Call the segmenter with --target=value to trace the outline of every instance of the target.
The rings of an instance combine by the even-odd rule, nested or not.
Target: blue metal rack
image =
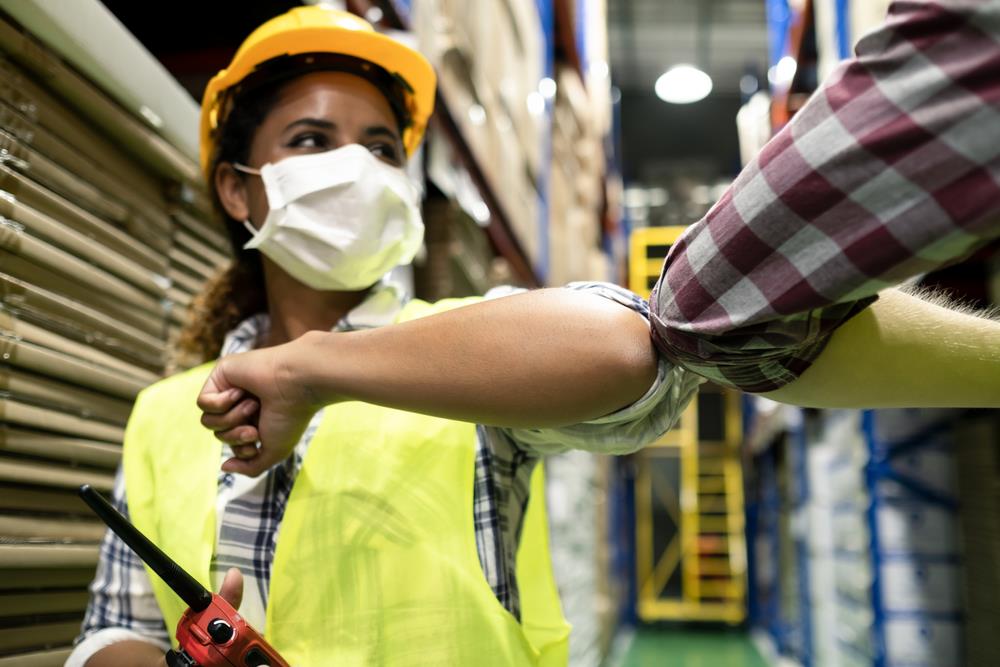
[[[809,545],[805,536],[798,533],[795,537],[795,547],[797,563],[800,625],[800,642],[798,657],[803,667],[813,667],[812,637],[812,620],[810,612],[810,597]],[[810,496],[810,489],[807,465],[807,434],[804,416],[800,410],[798,420],[791,433],[792,441],[790,451],[795,480],[794,511],[798,514],[806,512]]]
[[[852,41],[850,31],[850,0],[836,0],[835,8],[836,14],[836,34],[838,49],[838,54],[841,59],[845,59],[851,56],[851,45]]]
[[[888,620],[907,617],[922,620],[960,621],[961,613],[935,612],[923,610],[904,611],[887,609],[883,587],[883,566],[893,559],[916,559],[923,563],[932,562],[959,563],[958,555],[933,555],[889,553],[880,541],[879,508],[890,502],[879,490],[882,481],[895,482],[908,493],[913,501],[930,504],[954,514],[958,507],[957,499],[930,487],[922,481],[895,469],[893,463],[904,455],[918,450],[935,441],[936,436],[947,433],[954,426],[954,417],[944,419],[923,428],[916,434],[895,442],[883,441],[878,435],[876,425],[878,412],[869,410],[862,413],[862,428],[869,455],[864,472],[869,499],[866,515],[870,537],[870,551],[873,580],[871,587],[873,667],[891,667],[886,642],[886,624]]]
[[[749,614],[751,625],[766,630],[780,654],[791,657],[804,667],[812,667],[812,632],[809,605],[808,545],[803,535],[794,535],[794,562],[785,562],[781,550],[781,525],[783,512],[793,514],[802,511],[808,498],[808,486],[805,482],[805,427],[800,424],[789,433],[790,438],[784,451],[789,457],[786,463],[792,466],[793,491],[789,498],[782,498],[779,492],[779,444],[772,444],[754,458],[753,467],[757,476],[756,495],[748,492],[746,503],[746,523],[748,550],[749,594]],[[796,613],[788,614],[782,608],[784,593],[780,572],[792,566],[796,572],[795,587]],[[770,565],[758,561],[758,548],[766,551]],[[766,568],[773,576],[763,577]]]
[[[769,60],[772,67],[783,57],[790,54],[788,41],[789,29],[795,17],[795,12],[790,6],[788,0],[766,0],[766,17],[768,29],[769,47]],[[852,37],[850,26],[850,6],[851,0],[834,0],[835,20],[835,36],[838,54],[841,59],[845,59],[851,56]]]
[[[745,521],[747,540],[748,595],[748,618],[751,626],[761,629],[771,638],[778,653],[793,657],[804,667],[811,667],[811,632],[809,620],[804,612],[808,607],[808,570],[802,569],[804,541],[795,538],[794,565],[782,561],[780,534],[782,509],[795,511],[808,496],[808,487],[797,483],[791,498],[782,498],[779,492],[779,455],[782,451],[792,457],[786,460],[795,466],[794,477],[803,480],[805,439],[803,428],[795,428],[790,434],[792,441],[779,436],[754,455],[752,468],[757,478],[755,484],[748,484],[745,500]],[[796,582],[799,613],[789,617],[782,610],[783,589],[780,571],[791,565],[798,568]],[[743,432],[749,435],[760,417],[752,397],[743,396]],[[766,551],[767,562],[760,562],[758,555]],[[802,456],[798,451],[803,448]]]
[[[751,624],[768,632],[778,652],[807,667],[817,664],[813,617],[814,601],[810,574],[812,553],[807,535],[792,532],[793,548],[780,549],[782,512],[798,514],[797,526],[805,525],[803,515],[814,502],[831,514],[839,543],[824,548],[833,559],[837,590],[829,608],[848,623],[836,640],[837,650],[853,664],[869,664],[873,667],[947,666],[960,664],[960,656],[954,654],[963,617],[960,608],[956,568],[961,562],[951,523],[958,508],[947,472],[952,429],[963,413],[953,412],[932,420],[926,412],[882,411],[846,412],[831,416],[819,412],[812,423],[801,410],[799,420],[754,457],[757,493],[748,492],[746,524],[749,544],[750,591],[749,608]],[[832,496],[813,498],[807,461],[810,438],[806,428],[822,424],[827,428],[827,444],[840,442],[845,447],[824,466],[825,476],[834,484],[850,484]],[[856,440],[843,441],[828,430],[851,419]],[[794,593],[779,575],[790,567],[796,567]],[[779,493],[779,469],[783,464],[790,475],[785,494]],[[798,609],[792,612],[781,606],[795,595]],[[899,632],[921,644],[906,645]]]
[[[554,120],[554,99],[546,100],[545,114],[548,130],[543,140],[542,153],[537,185],[538,189],[538,259],[534,268],[540,282],[544,285],[548,279],[550,250],[549,241],[549,198],[550,171],[552,159],[552,128]],[[539,15],[545,47],[544,77],[555,78],[555,57],[556,43],[555,8],[552,0],[535,0]]]
[[[769,62],[772,67],[783,57],[788,54],[788,42],[789,30],[794,16],[787,0],[766,0],[766,16],[768,29],[769,49]]]

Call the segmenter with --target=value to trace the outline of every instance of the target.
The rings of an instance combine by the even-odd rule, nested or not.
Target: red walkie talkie
[[[207,590],[147,538],[105,499],[89,485],[79,487],[79,495],[91,508],[189,607],[178,623],[176,634],[180,650],[167,652],[167,662],[170,667],[211,667],[222,666],[245,667],[289,667],[287,662],[251,627],[224,598]]]

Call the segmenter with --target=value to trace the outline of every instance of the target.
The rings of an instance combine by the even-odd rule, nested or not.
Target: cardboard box
[[[935,667],[958,667],[961,663],[961,626],[959,622],[924,619],[899,618],[886,620],[885,627],[886,665],[899,665]]]

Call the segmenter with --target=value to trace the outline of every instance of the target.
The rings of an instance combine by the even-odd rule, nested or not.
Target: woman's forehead
[[[333,121],[383,124],[395,128],[395,118],[388,100],[379,88],[364,78],[347,72],[329,71],[307,73],[290,81],[282,86],[275,105],[267,120],[280,121],[289,117],[306,114],[318,115]]]

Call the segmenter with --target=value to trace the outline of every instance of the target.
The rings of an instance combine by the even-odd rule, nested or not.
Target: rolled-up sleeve
[[[548,429],[489,429],[501,431],[521,449],[534,454],[547,455],[575,449],[607,454],[620,454],[631,453],[656,440],[670,429],[696,393],[698,385],[704,380],[662,357],[658,361],[657,376],[644,395],[634,403],[608,415],[584,423]],[[639,296],[619,286],[601,282],[579,282],[567,284],[566,289],[586,292],[606,298],[634,311],[640,316],[649,319],[649,307],[647,302]],[[515,289],[507,288],[490,291],[485,298],[492,298],[512,293]]]
[[[880,290],[959,260],[1000,236],[1000,2],[895,2],[885,24],[859,41],[855,57],[842,64],[788,125],[774,137],[703,219],[692,225],[670,251],[651,299],[653,340],[667,359],[716,382],[752,392],[772,391],[796,379],[820,353],[834,330],[873,302]]]

